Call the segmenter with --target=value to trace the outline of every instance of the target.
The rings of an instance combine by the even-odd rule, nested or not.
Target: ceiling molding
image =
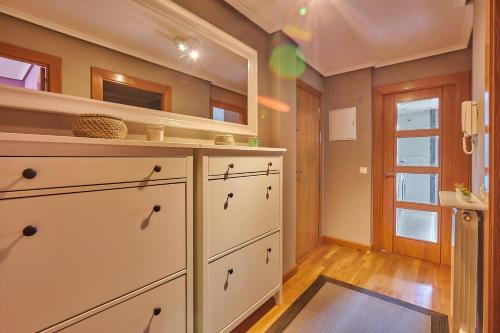
[[[269,34],[272,34],[282,29],[283,25],[280,23],[274,23],[269,21],[262,17],[261,13],[259,13],[253,8],[249,6],[241,0],[224,0],[242,14],[252,21],[264,30]]]
[[[467,48],[467,44],[466,46],[461,43],[452,46],[434,50],[428,51],[405,57],[378,62],[377,61],[376,65],[373,67],[378,68],[392,65],[416,60],[430,57],[438,55],[452,52],[462,50]]]
[[[342,74],[355,71],[373,67],[377,64],[377,61],[373,61],[362,64],[354,66],[341,68],[333,70],[327,71],[323,73],[319,72],[322,74],[326,77],[331,76]]]

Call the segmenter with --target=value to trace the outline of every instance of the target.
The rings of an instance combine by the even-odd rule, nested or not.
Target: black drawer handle
[[[235,272],[234,271],[233,268],[229,268],[231,269],[228,269],[228,274],[231,275]]]
[[[31,226],[26,226],[23,230],[23,235],[26,236],[30,237],[36,234],[38,230],[36,226],[37,225],[29,225]]]
[[[154,170],[153,168],[154,172],[160,173],[158,172],[161,172],[162,168],[160,165],[155,165]]]
[[[154,316],[158,316],[161,312],[163,310],[159,307],[155,307],[157,308],[154,308],[153,313]]]
[[[232,192],[228,194],[226,200],[224,204],[224,209],[226,210],[228,209],[229,201],[230,198],[233,198],[234,194]]]
[[[234,163],[230,163],[228,166],[228,169],[233,169],[234,167]]]
[[[272,186],[268,186],[267,188],[266,199],[269,199],[270,195],[270,191],[272,190]]]
[[[36,177],[37,175],[37,171],[31,168],[30,168],[23,170],[22,176],[26,179],[32,179]]]
[[[153,211],[156,212],[160,212],[161,210],[161,206],[160,205],[156,205],[153,207]]]
[[[272,251],[272,248],[268,248],[267,251],[269,253],[273,252]]]

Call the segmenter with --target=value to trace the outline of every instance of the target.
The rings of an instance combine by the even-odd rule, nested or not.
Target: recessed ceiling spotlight
[[[199,52],[195,50],[192,50],[189,55],[191,59],[196,60],[199,58]]]

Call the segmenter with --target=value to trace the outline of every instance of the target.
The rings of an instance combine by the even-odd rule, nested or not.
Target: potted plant
[[[462,184],[455,184],[455,190],[457,194],[457,199],[466,202],[472,202],[472,194],[471,190],[466,187]]]

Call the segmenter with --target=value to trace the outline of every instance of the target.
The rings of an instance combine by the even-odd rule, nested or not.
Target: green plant
[[[461,188],[460,191],[462,194],[463,195],[467,197],[470,197],[472,193],[471,190],[470,190],[466,188]]]
[[[455,183],[454,185],[457,190],[467,189],[466,188],[462,183],[461,183]]]

